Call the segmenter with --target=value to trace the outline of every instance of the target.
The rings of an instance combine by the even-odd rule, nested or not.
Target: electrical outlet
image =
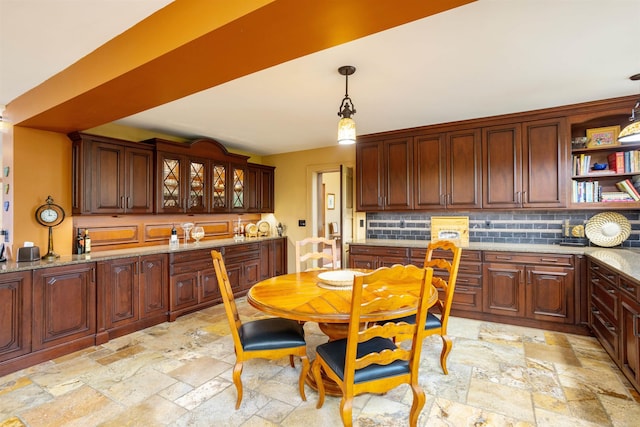
[[[359,221],[359,225],[361,228],[364,227],[364,219],[360,219]]]

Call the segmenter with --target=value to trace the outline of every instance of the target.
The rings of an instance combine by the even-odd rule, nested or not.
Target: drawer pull
[[[615,326],[609,322],[608,321],[604,321],[604,327],[613,332],[615,332]]]
[[[606,291],[611,294],[615,294],[616,292],[616,290],[614,289],[607,289]]]
[[[469,281],[469,279],[459,278],[457,278],[457,282],[459,283],[461,282],[468,283]]]
[[[560,261],[556,258],[541,258],[540,261],[545,262],[558,262]]]
[[[464,287],[458,287],[457,291],[464,292],[468,292],[469,290],[468,288]]]
[[[497,256],[494,258],[501,260],[510,260],[513,258],[509,256]]]
[[[595,307],[592,307],[591,310],[592,314],[598,315],[600,314],[600,310]]]

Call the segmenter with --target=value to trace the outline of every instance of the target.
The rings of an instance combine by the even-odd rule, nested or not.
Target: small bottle
[[[84,252],[84,240],[82,232],[81,228],[80,230],[79,228],[77,233],[76,240],[76,254],[81,256]]]
[[[176,228],[173,225],[171,232],[170,240],[169,245],[170,245],[170,249],[177,249],[179,246],[179,241]]]
[[[89,234],[89,230],[87,229],[85,230],[84,241],[84,252],[85,254],[89,254],[91,251],[91,238]]]

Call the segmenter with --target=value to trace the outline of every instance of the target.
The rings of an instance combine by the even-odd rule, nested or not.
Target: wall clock
[[[54,203],[54,201],[51,196],[47,196],[46,203],[36,208],[35,217],[37,222],[41,225],[48,227],[48,252],[41,259],[52,260],[59,258],[59,255],[54,252],[52,234],[52,228],[62,223],[65,217],[65,213],[62,207]]]

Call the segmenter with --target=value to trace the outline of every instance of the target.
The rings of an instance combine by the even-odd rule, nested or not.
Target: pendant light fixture
[[[640,143],[640,99],[633,107],[631,115],[629,119],[632,123],[626,126],[620,133],[618,137],[618,141],[622,143]],[[640,74],[636,74],[631,76],[629,80],[636,81],[640,80]]]
[[[341,118],[338,125],[338,143],[342,145],[354,144],[356,141],[356,128],[355,121],[350,117],[357,112],[356,111],[352,101],[348,94],[348,76],[354,74],[356,69],[354,66],[342,66],[337,70],[340,74],[345,76],[346,81],[345,88],[345,96],[340,105],[338,114]]]

